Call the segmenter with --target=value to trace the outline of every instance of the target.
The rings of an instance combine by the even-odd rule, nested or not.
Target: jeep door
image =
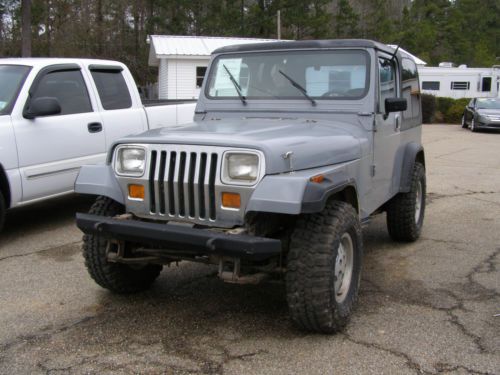
[[[401,112],[386,113],[385,99],[391,98],[400,97],[400,78],[398,65],[396,59],[391,59],[390,55],[379,53],[376,66],[377,70],[377,99],[375,121],[374,141],[373,164],[372,174],[373,178],[374,195],[371,203],[377,208],[391,197],[394,193],[392,185],[392,179],[394,171],[396,155],[398,151],[401,141]]]
[[[13,126],[17,144],[23,194],[22,200],[27,201],[67,192],[71,192],[74,188],[74,182],[80,167],[85,164],[94,164],[105,159],[105,140],[99,113],[94,111],[95,105],[91,98],[87,89],[87,83],[89,78],[84,75],[79,65],[75,64],[60,64],[47,67],[41,70],[34,80],[29,90],[29,97],[21,102],[13,119]],[[61,113],[31,118],[26,118],[29,106],[38,98],[54,98],[60,103]]]

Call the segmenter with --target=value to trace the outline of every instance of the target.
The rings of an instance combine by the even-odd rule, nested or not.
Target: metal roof
[[[182,57],[189,58],[208,58],[214,50],[229,45],[254,43],[261,42],[273,42],[278,41],[273,39],[242,38],[224,37],[187,36],[160,35],[151,35],[149,38],[151,46],[149,60],[150,65],[158,65],[158,59],[167,57],[176,58]]]

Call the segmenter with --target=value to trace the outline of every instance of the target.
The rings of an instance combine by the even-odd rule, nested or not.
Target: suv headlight
[[[122,147],[119,147],[116,152],[115,161],[115,171],[119,174],[123,175],[136,176],[142,176],[144,172],[145,168],[146,160],[146,153],[144,148],[137,147],[133,146],[126,146]]]
[[[224,168],[222,176],[223,182],[229,184],[245,184],[252,185],[258,179],[259,173],[259,155],[249,152],[226,152],[224,158]]]

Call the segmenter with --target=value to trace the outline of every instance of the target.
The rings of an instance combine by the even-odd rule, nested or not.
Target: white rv
[[[500,66],[494,66],[490,68],[470,68],[464,65],[455,68],[452,63],[442,63],[437,67],[418,66],[421,89],[422,93],[431,94],[439,97],[462,98],[485,97],[492,98],[500,96],[499,88],[500,76]]]

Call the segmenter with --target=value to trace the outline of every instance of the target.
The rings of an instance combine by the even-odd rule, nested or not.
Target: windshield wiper
[[[241,87],[235,79],[234,77],[224,63],[223,66],[229,76],[229,77],[235,88],[240,99],[245,106],[247,104],[246,99],[246,97],[241,93],[242,89]]]
[[[313,98],[308,95],[306,89],[304,88],[298,83],[290,77],[283,72],[284,71],[279,70],[279,73],[282,75],[296,88],[309,100],[310,100],[313,106],[316,106],[317,103],[316,102]]]

